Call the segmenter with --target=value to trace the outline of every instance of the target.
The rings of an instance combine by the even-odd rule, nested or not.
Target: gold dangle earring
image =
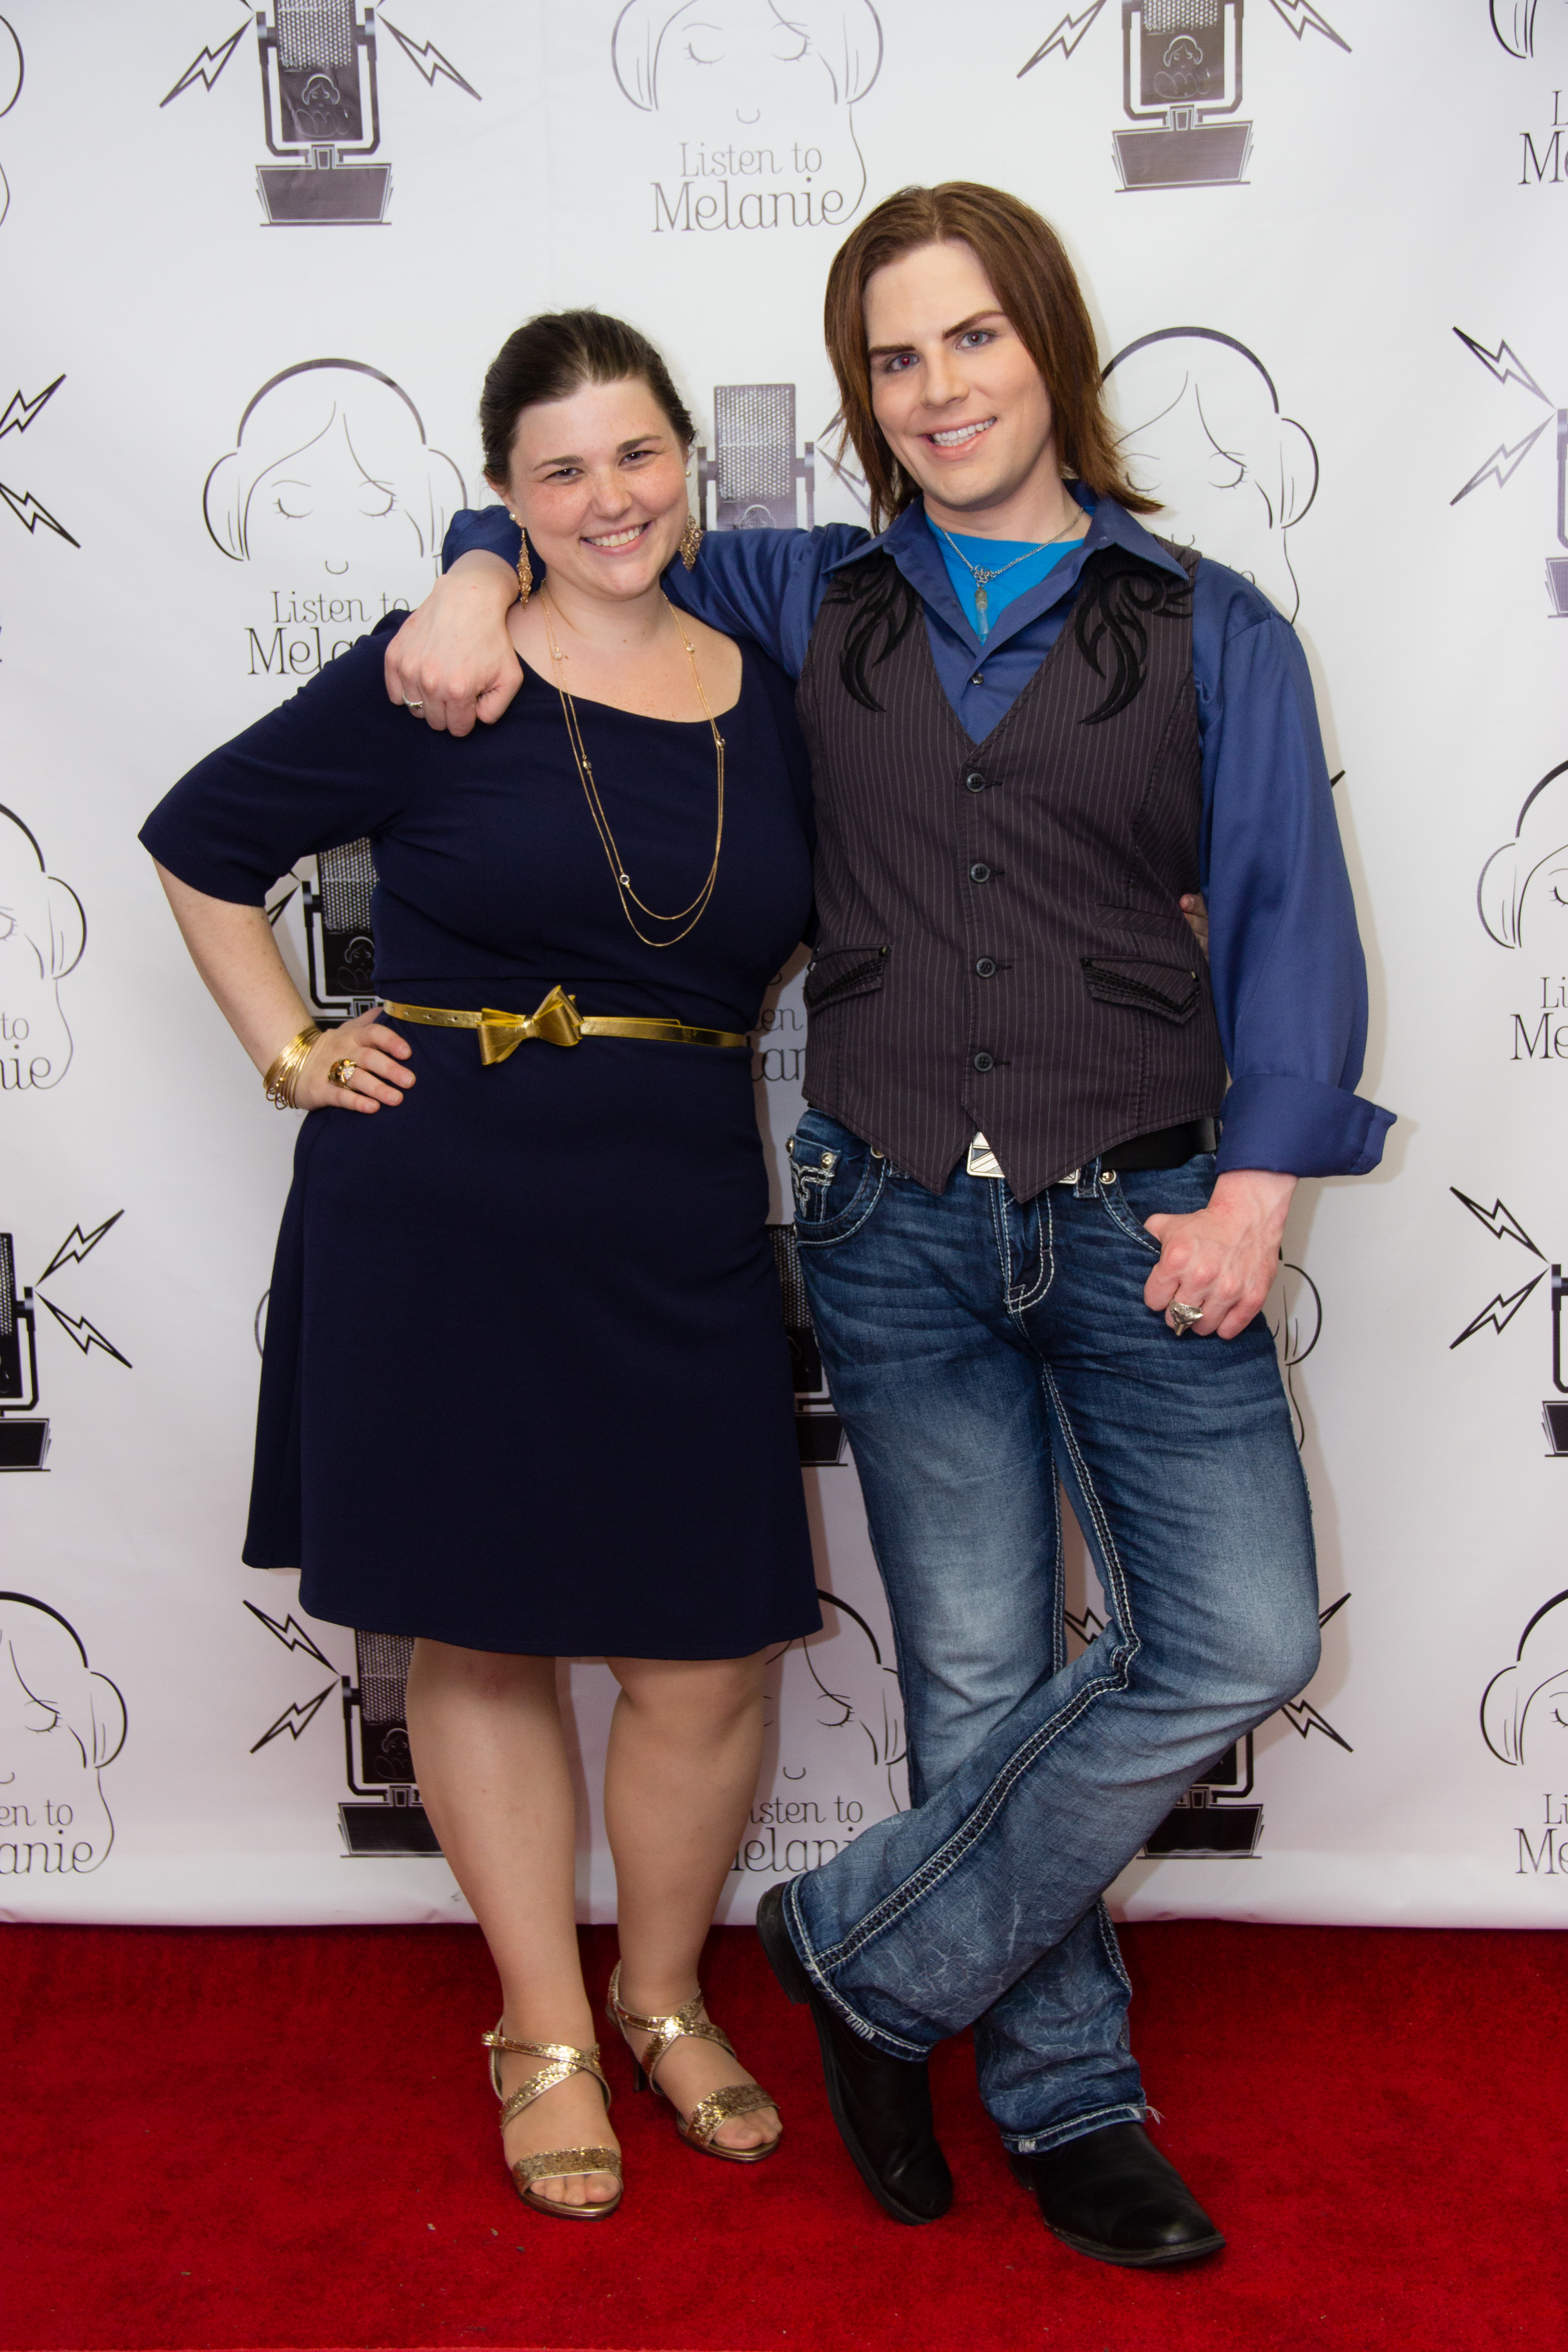
[[[683,566],[689,572],[694,568],[698,552],[704,535],[703,530],[689,508],[679,545]],[[689,481],[691,475],[691,462],[689,456],[685,469]],[[698,491],[700,504],[702,498],[701,480],[699,474]]]
[[[520,590],[520,601],[526,605],[531,594],[534,584],[525,530],[514,513],[510,518],[518,524],[521,540],[516,568]]]

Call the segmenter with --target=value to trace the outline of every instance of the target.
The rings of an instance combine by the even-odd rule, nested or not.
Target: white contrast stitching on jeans
[[[1113,1652],[1113,1672],[1087,1683],[1059,1717],[1047,1723],[1012,1756],[969,1815],[925,1862],[859,1921],[844,1940],[817,1957],[822,1969],[842,1966],[942,1882],[985,1832],[1016,1782],[1039,1757],[1100,1695],[1127,1687],[1128,1673],[1142,1646],[1131,1620],[1130,1596],[1110,1528],[1049,1370],[1042,1367],[1041,1377],[1047,1386],[1100,1542],[1113,1611],[1127,1645]]]

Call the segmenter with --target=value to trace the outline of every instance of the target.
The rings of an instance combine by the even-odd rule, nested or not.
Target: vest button
[[[974,966],[975,973],[984,979],[988,979],[996,973],[997,965],[994,960],[987,956],[978,959]]]
[[[988,882],[992,876],[992,870],[989,866],[982,862],[977,862],[971,865],[968,870],[970,880],[979,883]]]
[[[978,1073],[987,1073],[994,1067],[994,1056],[988,1052],[981,1051],[973,1056],[973,1066]]]
[[[965,772],[963,780],[966,789],[973,793],[980,793],[986,789],[988,781],[983,772],[974,768]]]

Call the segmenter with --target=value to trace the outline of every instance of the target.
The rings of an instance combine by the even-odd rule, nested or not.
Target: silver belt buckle
[[[966,1163],[966,1171],[973,1176],[1005,1181],[1005,1173],[983,1133],[976,1131],[969,1148]]]

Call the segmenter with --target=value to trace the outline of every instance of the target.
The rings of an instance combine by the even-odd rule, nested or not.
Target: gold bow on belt
[[[476,1012],[419,1006],[383,1000],[381,1009],[395,1019],[433,1026],[478,1030],[482,1065],[502,1062],[523,1042],[533,1039],[563,1047],[575,1047],[583,1037],[611,1036],[732,1048],[749,1045],[747,1034],[694,1026],[667,1019],[580,1015],[574,999],[556,985],[531,1016],[490,1009]]]

